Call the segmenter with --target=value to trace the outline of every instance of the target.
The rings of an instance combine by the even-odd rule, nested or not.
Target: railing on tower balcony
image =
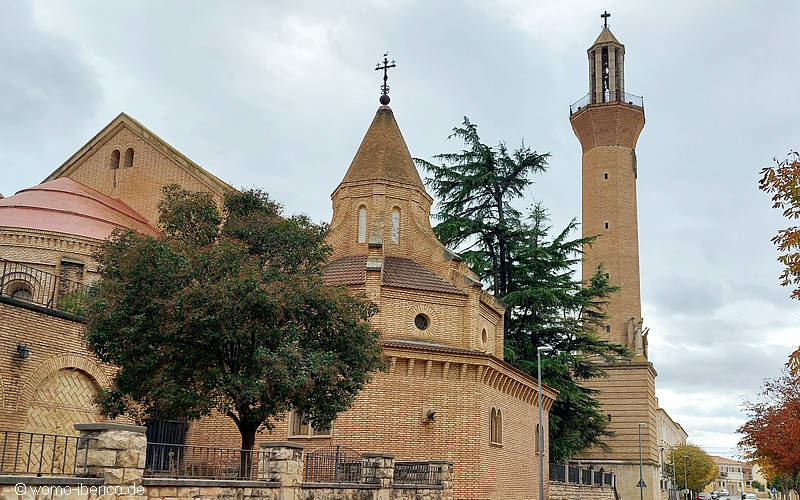
[[[578,112],[591,104],[603,104],[617,102],[622,102],[634,106],[643,108],[643,97],[618,90],[612,92],[608,90],[604,92],[602,102],[592,102],[592,97],[591,93],[588,93],[570,106],[570,115]]]
[[[78,315],[84,314],[87,303],[87,289],[86,285],[21,263],[0,259],[0,296],[9,297],[16,300],[41,306],[50,309],[60,310]]]

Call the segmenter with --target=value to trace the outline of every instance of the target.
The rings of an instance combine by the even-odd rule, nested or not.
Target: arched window
[[[400,230],[400,209],[396,207],[392,210],[391,227],[391,242],[395,244],[399,244]]]
[[[110,163],[110,168],[113,169],[118,169],[120,165],[120,152],[118,149],[114,149],[111,154]]]
[[[358,214],[358,243],[362,243],[366,242],[366,237],[367,223],[366,219],[367,215],[367,211],[365,206],[360,206]]]
[[[490,442],[496,444],[502,444],[502,414],[500,409],[492,408],[490,415]]]
[[[129,148],[125,151],[124,162],[124,166],[127,167],[131,167],[133,166],[134,156],[134,152],[133,148]]]
[[[23,285],[21,285],[11,293],[11,297],[15,299],[28,301],[32,301],[32,292],[30,288]]]
[[[5,288],[0,290],[0,295],[6,295],[18,300],[33,301],[33,286],[31,282],[26,279],[7,279]]]

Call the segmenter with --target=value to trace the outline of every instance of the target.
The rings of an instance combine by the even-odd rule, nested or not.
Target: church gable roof
[[[424,186],[407,147],[390,107],[383,105],[378,110],[342,182],[345,183],[379,179],[414,185],[424,191]]]
[[[196,178],[209,189],[222,195],[235,189],[234,188],[201,167],[139,122],[122,111],[117,117],[116,117],[58,168],[49,175],[43,182],[50,181],[62,177],[68,177],[80,164],[82,159],[90,155],[110,138],[122,127],[126,127],[191,175]]]
[[[382,285],[392,287],[453,294],[466,295],[465,292],[429,269],[410,259],[395,257],[385,257],[383,262]],[[358,255],[356,256],[345,256],[334,260],[327,265],[324,275],[324,282],[328,285],[363,285],[366,281],[366,275],[367,255]]]

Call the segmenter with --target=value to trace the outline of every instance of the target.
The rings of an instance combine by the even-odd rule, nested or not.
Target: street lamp
[[[688,499],[688,489],[687,472],[687,468],[689,457],[686,455],[684,455],[684,493],[687,499]]]
[[[638,485],[640,492],[640,500],[643,500],[643,490],[646,485],[643,480],[642,445],[641,431],[642,427],[647,427],[647,423],[638,423],[638,429],[639,451],[639,461],[640,479]]]
[[[544,500],[544,477],[543,473],[544,463],[544,455],[543,451],[544,447],[543,428],[542,422],[543,420],[542,382],[541,365],[541,353],[554,351],[551,346],[544,345],[537,347],[537,368],[538,372],[537,376],[538,382],[538,403],[539,417],[537,427],[538,425],[539,469],[539,500]]]

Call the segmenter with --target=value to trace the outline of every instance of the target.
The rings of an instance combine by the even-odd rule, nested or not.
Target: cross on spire
[[[388,59],[388,52],[384,54],[384,61],[377,63],[375,70],[378,71],[383,70],[384,73],[383,78],[383,84],[381,88],[382,93],[381,94],[380,101],[382,105],[387,105],[390,101],[388,94],[390,88],[387,83],[388,77],[388,69],[396,67],[395,61],[393,60],[390,62]]]
[[[606,11],[604,11],[604,13],[599,17],[603,18],[604,22],[604,29],[607,29],[608,27],[608,18],[611,17],[611,14]]]

